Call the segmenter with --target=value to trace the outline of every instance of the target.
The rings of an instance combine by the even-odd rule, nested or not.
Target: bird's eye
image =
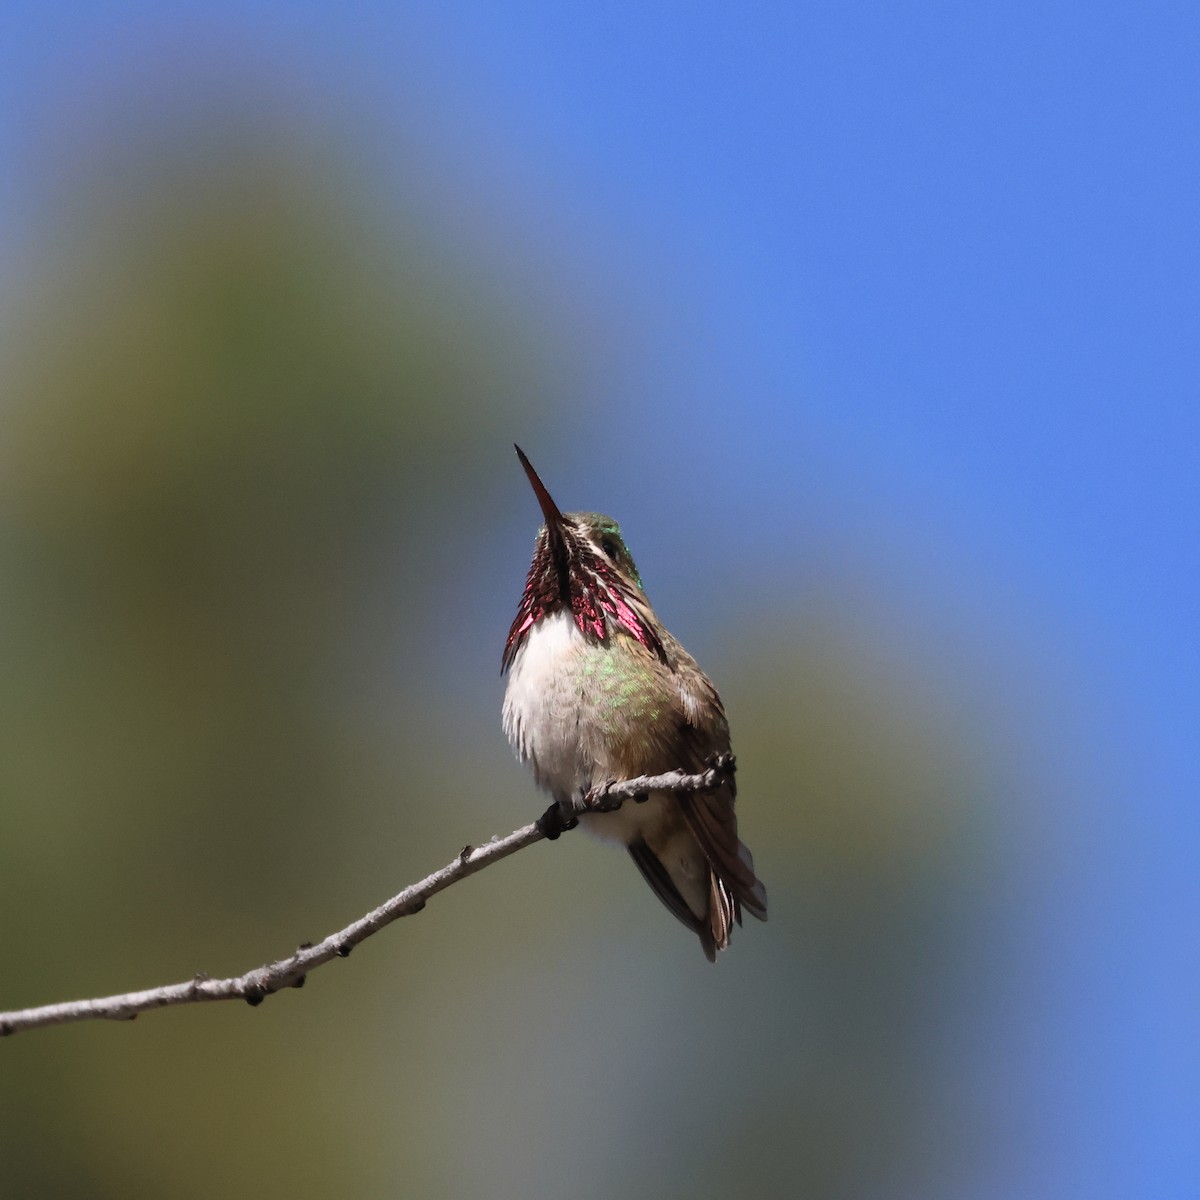
[[[614,540],[610,537],[601,538],[600,546],[604,553],[611,559],[615,560],[617,556],[617,546]]]

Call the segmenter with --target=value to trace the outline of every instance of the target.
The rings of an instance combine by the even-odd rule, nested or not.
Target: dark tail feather
[[[740,904],[726,884],[710,869],[709,911],[706,919],[697,917],[691,910],[674,884],[662,862],[650,849],[644,840],[639,839],[628,846],[629,853],[644,878],[661,901],[676,918],[698,936],[707,959],[711,962],[716,962],[717,951],[728,947],[734,921],[741,925]]]
[[[738,837],[732,797],[728,795],[709,796],[679,797],[680,808],[690,828],[702,847],[712,870],[734,901],[759,920],[767,920],[767,897],[765,887],[757,877],[751,852]]]
[[[740,906],[728,888],[715,872],[710,869],[709,925],[712,940],[716,949],[724,949],[728,947],[734,921],[740,925]]]

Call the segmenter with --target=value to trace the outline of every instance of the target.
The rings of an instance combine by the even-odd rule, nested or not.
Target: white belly
[[[504,730],[518,758],[531,764],[538,784],[559,800],[575,799],[587,788],[618,777],[604,755],[582,729],[589,698],[585,690],[592,685],[580,659],[592,649],[568,613],[561,612],[545,618],[531,633],[512,664],[503,706]],[[651,838],[670,818],[677,805],[669,794],[657,793],[644,803],[626,802],[616,812],[582,816],[581,825],[595,836],[627,844],[641,837]]]
[[[538,784],[562,799],[573,796],[584,783],[590,783],[590,763],[584,763],[579,729],[583,699],[581,691],[582,676],[577,660],[587,649],[586,640],[566,611],[544,618],[529,634],[511,666],[503,708],[503,723],[506,734],[519,760],[531,762]]]

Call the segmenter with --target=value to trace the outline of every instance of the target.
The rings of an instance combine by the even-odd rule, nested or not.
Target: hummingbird
[[[530,763],[537,784],[556,800],[547,814],[573,812],[576,799],[607,783],[675,770],[698,773],[731,750],[729,727],[719,693],[700,667],[657,618],[617,522],[597,512],[561,512],[519,445],[516,451],[544,515],[521,599],[505,645],[501,669],[508,677],[503,706],[503,728],[519,760]],[[697,935],[709,962],[726,947],[743,910],[763,921],[767,915],[766,890],[756,876],[752,856],[737,834],[734,779],[730,772],[717,791],[702,793],[653,792],[610,812],[580,812],[578,820],[594,836],[624,845],[647,883],[671,913]]]

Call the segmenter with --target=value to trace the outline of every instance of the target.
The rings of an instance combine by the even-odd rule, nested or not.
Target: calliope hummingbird
[[[703,671],[656,617],[616,521],[597,513],[561,513],[520,447],[515,448],[546,519],[538,534],[522,597],[505,645],[502,669],[509,675],[502,712],[505,731],[519,759],[530,763],[537,783],[563,807],[605,783],[676,770],[697,774],[730,749],[730,733],[720,696]],[[766,890],[756,876],[750,850],[738,839],[734,780],[731,772],[718,790],[702,793],[653,792],[642,802],[626,801],[617,811],[580,813],[579,822],[599,837],[624,844],[647,883],[674,916],[697,935],[710,962],[726,946],[743,909],[759,919],[767,919]]]

